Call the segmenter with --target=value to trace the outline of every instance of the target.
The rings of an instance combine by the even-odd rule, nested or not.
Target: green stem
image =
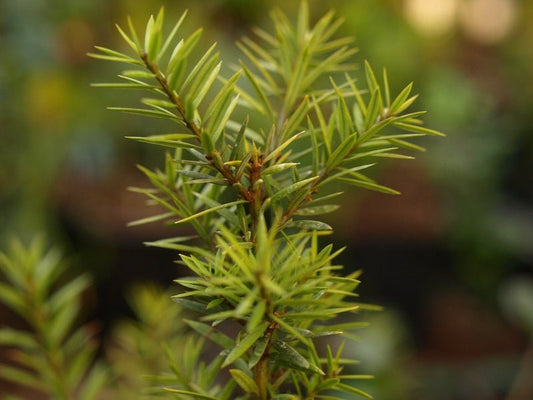
[[[268,341],[264,352],[261,358],[258,362],[253,369],[254,379],[258,388],[258,393],[257,400],[268,400],[268,386],[271,378],[269,374],[268,368],[268,364],[271,346],[274,334],[277,328],[277,324],[272,321],[268,329]],[[269,299],[267,299],[269,304],[268,308],[271,309],[271,304]]]
[[[261,298],[266,302],[266,317],[270,324],[266,333],[268,340],[264,351],[258,363],[254,366],[253,371],[255,381],[258,388],[258,393],[257,400],[267,400],[268,396],[268,386],[271,378],[269,374],[268,367],[269,356],[273,338],[278,325],[275,321],[272,320],[270,316],[274,314],[274,307],[268,290],[263,283],[262,272],[258,270],[255,274],[256,283],[259,289]]]
[[[268,392],[268,383],[269,379],[268,374],[268,357],[263,357],[256,365],[253,370],[254,378],[258,388],[258,397],[257,395],[258,400],[267,400]]]
[[[36,333],[37,339],[41,346],[43,354],[48,366],[52,372],[55,379],[56,380],[49,385],[51,393],[56,395],[59,400],[73,400],[68,384],[65,377],[66,373],[63,356],[58,345],[50,342],[47,326],[50,324],[46,317],[45,310],[38,300],[34,297],[29,301],[33,309],[31,315],[32,323]],[[30,284],[30,288],[34,287]]]

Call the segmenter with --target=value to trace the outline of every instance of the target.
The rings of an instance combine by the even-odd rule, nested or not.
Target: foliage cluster
[[[365,63],[363,84],[350,75],[355,68],[350,59],[356,52],[351,39],[333,36],[341,23],[331,11],[311,27],[307,3],[302,1],[295,25],[279,9],[272,12],[273,34],[257,28],[254,39],[245,37],[237,44],[245,56],[226,78],[215,44],[195,57],[201,30],[179,39],[185,13],[167,35],[163,34],[164,10],[149,19],[142,39],[128,19],[128,29],[116,28],[133,52],[129,54],[97,46],[99,53],[90,56],[129,65],[119,76],[121,82],[94,85],[101,87],[138,89],[147,94],[141,100],[143,108],[109,107],[114,110],[170,120],[172,133],[129,137],[141,142],[167,147],[163,169],[141,168],[152,187],[131,189],[146,196],[158,212],[132,224],[165,221],[169,224],[191,224],[196,236],[167,238],[146,244],[180,252],[180,264],[186,266],[192,275],[175,280],[183,290],[172,299],[200,316],[185,322],[197,335],[188,338],[183,352],[167,347],[168,374],[153,378],[154,387],[146,396],[192,399],[338,399],[341,393],[371,397],[351,384],[353,380],[368,377],[351,375],[344,370],[355,361],[343,358],[342,344],[336,348],[317,339],[324,337],[353,338],[352,330],[365,325],[351,315],[373,307],[357,302],[358,270],[344,277],[334,259],[341,251],[319,239],[333,229],[319,217],[339,209],[331,201],[343,193],[331,188],[343,184],[393,194],[398,191],[378,184],[365,173],[382,158],[412,158],[401,150],[423,150],[409,140],[438,132],[422,127],[422,111],[406,112],[417,98],[411,94],[412,83],[392,97],[385,69],[379,79],[369,64]],[[219,348],[212,360],[205,361],[203,351],[207,340]],[[220,372],[229,367],[230,379],[220,380]]]
[[[45,242],[39,238],[26,248],[18,241],[13,241],[8,252],[0,254],[0,267],[5,283],[0,281],[0,301],[22,318],[27,326],[20,329],[0,326],[0,345],[11,347],[10,358],[13,364],[0,365],[0,377],[17,383],[59,399],[74,399],[87,400],[96,399],[107,379],[107,373],[101,364],[93,364],[97,343],[94,337],[97,332],[95,324],[89,324],[76,328],[82,304],[80,296],[90,283],[90,279],[86,274],[75,277],[62,285],[58,284],[68,264],[62,260],[58,250],[45,251]],[[10,396],[1,399],[15,399],[18,397]]]

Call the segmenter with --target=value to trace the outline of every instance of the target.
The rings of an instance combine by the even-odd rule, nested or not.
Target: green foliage
[[[352,331],[365,325],[352,317],[361,310],[377,308],[356,302],[359,270],[344,277],[334,259],[342,250],[318,242],[333,229],[319,217],[339,209],[331,200],[343,193],[331,191],[331,184],[345,184],[391,194],[399,193],[372,180],[365,172],[383,158],[410,158],[403,150],[424,150],[410,140],[421,136],[441,134],[422,126],[422,111],[407,111],[416,100],[411,83],[396,95],[391,94],[385,69],[380,78],[365,61],[363,84],[354,77],[352,38],[334,38],[340,22],[331,11],[311,26],[307,3],[302,1],[295,25],[279,10],[272,11],[273,34],[257,28],[254,39],[244,37],[238,44],[244,57],[226,73],[214,44],[197,57],[201,31],[181,36],[185,12],[168,34],[164,33],[164,10],[149,18],[143,35],[138,34],[129,19],[127,29],[116,27],[132,52],[128,54],[98,46],[95,58],[129,65],[119,76],[121,82],[94,85],[102,87],[129,88],[144,91],[141,108],[113,107],[109,109],[169,120],[172,128],[165,134],[127,136],[136,141],[167,147],[162,170],[139,167],[151,183],[151,188],[131,188],[147,197],[160,212],[131,224],[165,221],[170,224],[191,224],[197,235],[162,239],[147,245],[175,250],[191,275],[175,280],[181,289],[171,303],[163,292],[151,288],[137,289],[131,303],[137,319],[120,324],[108,349],[114,383],[106,388],[114,398],[245,399],[338,399],[340,395],[372,397],[351,383],[369,376],[345,374],[345,368],[356,361],[343,358],[344,340],[354,338]],[[59,399],[95,399],[109,378],[109,373],[94,361],[93,327],[76,328],[81,294],[90,282],[84,274],[61,285],[65,265],[55,251],[45,252],[42,242],[35,241],[28,249],[15,241],[7,254],[0,254],[0,270],[7,283],[0,283],[0,300],[26,321],[26,329],[0,328],[0,344],[9,346],[12,364],[0,366],[0,377]],[[337,349],[316,339],[336,336]],[[189,309],[195,318],[183,319],[183,309]]]
[[[20,384],[56,399],[64,400],[77,399],[87,400],[96,399],[107,378],[107,371],[99,364],[93,364],[97,344],[94,339],[95,325],[76,326],[81,306],[80,296],[90,283],[87,275],[81,275],[58,287],[67,266],[62,260],[59,253],[55,250],[45,251],[43,240],[36,240],[27,248],[17,241],[13,241],[7,253],[0,253],[0,273],[5,282],[0,282],[0,301],[24,319],[26,327],[18,329],[0,326],[0,345],[9,347],[9,364],[0,365],[0,378]],[[11,396],[13,400],[19,397]]]
[[[169,301],[169,293],[153,285],[144,285],[132,287],[128,297],[129,304],[134,314],[134,318],[121,320],[114,327],[110,341],[106,346],[106,353],[113,379],[113,383],[109,389],[114,399],[140,398],[139,394],[144,393],[146,399],[159,397],[150,393],[149,389],[156,375],[171,372],[168,366],[165,349],[179,352],[185,339],[185,324],[181,322],[181,309]]]
[[[105,87],[132,88],[144,91],[143,108],[109,107],[114,110],[171,120],[172,133],[147,136],[134,135],[132,139],[169,148],[161,171],[140,167],[153,187],[131,189],[147,196],[150,203],[165,211],[133,224],[164,220],[171,224],[190,223],[203,243],[187,243],[195,237],[167,238],[147,244],[176,250],[192,275],[175,281],[184,289],[173,300],[199,314],[198,319],[187,323],[193,330],[220,348],[217,356],[207,365],[201,356],[204,340],[188,339],[185,354],[167,353],[174,377],[163,384],[165,392],[182,399],[300,399],[337,398],[335,392],[371,397],[348,383],[355,377],[341,374],[345,366],[353,361],[342,358],[342,347],[333,355],[331,348],[321,349],[315,338],[325,336],[351,336],[350,329],[360,326],[360,322],[337,323],[337,316],[348,317],[368,306],[355,302],[359,271],[343,277],[333,259],[340,253],[331,244],[321,248],[318,239],[333,229],[316,217],[338,209],[330,201],[340,193],[330,193],[328,184],[339,183],[394,194],[398,191],[378,184],[365,173],[383,157],[409,158],[402,150],[424,150],[409,140],[422,136],[442,134],[422,126],[423,111],[407,111],[418,96],[411,95],[412,83],[395,96],[390,93],[386,70],[379,79],[366,61],[363,84],[350,75],[355,70],[350,58],[356,52],[351,39],[333,37],[341,22],[330,12],[311,27],[307,3],[302,1],[295,26],[279,9],[272,12],[273,34],[257,28],[256,39],[244,38],[237,45],[245,55],[228,79],[224,77],[220,56],[213,44],[199,57],[194,56],[202,30],[180,38],[184,14],[167,36],[163,33],[164,10],[147,22],[143,41],[128,20],[128,30],[117,28],[132,51],[131,55],[100,47],[93,57],[129,65],[119,76],[122,82],[95,85]],[[219,370],[229,367],[231,379],[223,386],[216,379]],[[233,336],[226,335],[225,326],[239,327]]]

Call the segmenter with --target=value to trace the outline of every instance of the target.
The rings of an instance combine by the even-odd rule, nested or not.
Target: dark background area
[[[347,248],[340,260],[349,270],[362,268],[361,301],[385,305],[385,311],[363,316],[373,324],[360,332],[362,342],[353,346],[353,356],[363,362],[359,370],[377,376],[367,387],[379,399],[504,399],[520,386],[520,376],[533,362],[525,356],[533,330],[533,28],[533,2],[517,0],[309,0],[314,19],[333,6],[345,20],[338,34],[355,36],[360,51],[355,58],[360,65],[367,58],[377,70],[387,67],[393,93],[414,80],[418,107],[429,110],[425,125],[446,132],[446,139],[427,138],[423,144],[429,149],[414,161],[389,161],[379,167],[378,181],[402,191],[402,197],[356,191],[345,194],[341,208],[327,220],[336,229],[332,241]],[[295,15],[298,1],[229,0],[186,2],[179,1],[87,0],[0,0],[0,246],[15,235],[27,239],[44,232],[68,253],[76,268],[92,272],[96,290],[88,305],[88,314],[108,326],[129,311],[122,296],[131,284],[153,280],[166,285],[179,273],[174,253],[142,246],[143,241],[181,233],[155,224],[126,228],[127,222],[147,215],[143,198],[127,191],[126,187],[146,184],[134,164],[157,165],[162,152],[123,139],[124,135],[161,132],[165,128],[152,121],[111,113],[104,107],[131,102],[129,93],[90,88],[90,82],[109,82],[118,71],[115,66],[86,57],[95,44],[117,49],[123,46],[113,24],[123,24],[130,14],[138,27],[164,3],[168,21],[176,18],[188,7],[187,31],[204,26],[203,44],[218,41],[224,60],[237,60],[240,56],[233,43],[255,26],[269,27],[268,11],[277,4],[289,15]]]

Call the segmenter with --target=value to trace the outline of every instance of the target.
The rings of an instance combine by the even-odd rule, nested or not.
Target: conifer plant
[[[334,200],[343,194],[337,190],[342,184],[396,195],[397,191],[377,183],[365,173],[382,158],[410,158],[403,150],[422,150],[410,140],[423,136],[441,134],[422,126],[423,111],[409,110],[417,97],[411,94],[412,83],[395,95],[390,92],[386,70],[377,75],[366,61],[358,79],[352,57],[357,51],[351,38],[334,36],[341,23],[330,11],[311,26],[307,2],[302,1],[294,24],[279,9],[272,12],[273,31],[258,29],[237,43],[243,58],[223,65],[215,45],[199,51],[201,30],[182,36],[186,12],[166,34],[163,10],[149,18],[143,36],[138,33],[129,19],[127,28],[116,27],[130,50],[124,53],[102,47],[92,57],[128,65],[117,83],[95,84],[100,87],[141,89],[141,108],[113,107],[109,109],[169,120],[169,133],[139,132],[128,138],[167,148],[160,170],[140,166],[152,187],[131,189],[146,196],[155,214],[132,224],[162,221],[172,225],[190,224],[197,235],[162,239],[146,244],[177,251],[188,276],[176,280],[182,291],[172,299],[194,313],[186,323],[197,335],[184,352],[167,351],[171,374],[160,379],[160,396],[172,398],[225,400],[236,399],[338,399],[355,396],[372,397],[357,387],[356,379],[366,377],[347,374],[346,367],[355,361],[343,357],[343,338],[350,340],[352,330],[365,325],[356,315],[367,306],[356,301],[360,271],[344,275],[334,259],[343,250],[323,242],[332,229],[320,216],[337,210]],[[211,359],[206,359],[202,349],[208,341],[218,348]],[[338,337],[334,340],[316,340],[324,337]]]
[[[30,245],[25,246],[18,240],[11,241],[7,251],[0,253],[0,302],[22,319],[17,327],[3,326],[6,321],[0,321],[0,346],[7,346],[2,351],[2,360],[0,360],[0,379],[22,387],[27,397],[23,397],[10,391],[6,393],[3,381],[0,390],[0,400],[40,399],[45,398],[63,400],[97,400],[108,380],[107,369],[102,362],[93,362],[99,345],[95,339],[98,329],[98,324],[87,324],[77,327],[82,305],[81,293],[91,284],[87,274],[73,276],[69,274],[69,280],[64,280],[69,266],[56,248],[46,250],[44,239],[40,237],[33,240]]]

